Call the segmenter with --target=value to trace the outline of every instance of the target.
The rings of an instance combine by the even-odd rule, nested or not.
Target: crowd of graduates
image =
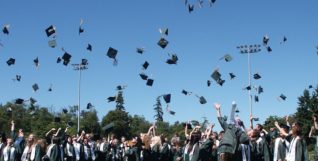
[[[301,134],[301,125],[297,122],[290,124],[287,116],[285,125],[275,122],[275,126],[267,131],[259,124],[253,127],[253,117],[250,118],[250,127],[246,128],[241,120],[237,117],[228,119],[221,115],[221,105],[217,103],[213,105],[216,110],[218,120],[222,128],[220,132],[213,131],[214,123],[202,130],[201,125],[196,125],[190,129],[190,123],[185,125],[184,133],[186,139],[182,141],[177,133],[172,138],[168,138],[163,134],[156,135],[156,125],[150,127],[147,133],[141,132],[139,136],[136,136],[129,140],[122,136],[116,136],[111,134],[95,140],[92,134],[88,134],[83,131],[79,134],[74,136],[68,134],[68,128],[64,129],[52,129],[45,134],[45,138],[38,138],[32,134],[25,136],[22,128],[16,131],[14,121],[11,122],[11,128],[10,135],[2,136],[0,140],[0,161],[305,161],[309,160],[306,144]],[[318,128],[317,117],[313,115],[313,125],[308,137],[313,137],[314,130]]]

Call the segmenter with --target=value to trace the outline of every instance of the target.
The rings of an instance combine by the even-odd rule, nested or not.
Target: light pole
[[[80,126],[80,100],[81,96],[80,98],[81,94],[80,96],[81,92],[81,74],[82,70],[85,70],[89,68],[87,68],[88,64],[86,59],[82,59],[82,62],[79,64],[72,64],[74,70],[78,70],[79,71],[79,75],[78,90],[78,102],[77,117],[77,131],[79,134]]]
[[[248,56],[248,73],[249,87],[252,88],[251,83],[251,67],[250,54],[252,53],[256,53],[261,51],[260,47],[262,46],[258,44],[254,44],[256,45],[242,45],[237,47],[237,49],[239,49],[241,54],[247,54]],[[250,115],[251,117],[253,113],[252,108],[252,100],[251,89],[247,91],[249,91],[249,103],[250,111]]]

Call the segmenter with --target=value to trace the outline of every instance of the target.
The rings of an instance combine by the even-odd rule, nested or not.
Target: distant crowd
[[[250,127],[246,128],[243,123],[238,117],[232,118],[228,121],[225,117],[221,115],[221,105],[216,103],[214,106],[216,110],[218,120],[223,130],[218,133],[213,130],[214,124],[202,130],[201,126],[197,124],[191,127],[190,122],[185,125],[184,133],[186,140],[181,140],[179,135],[175,134],[172,138],[168,138],[163,134],[156,135],[156,126],[154,125],[149,128],[148,132],[141,132],[140,135],[128,140],[124,137],[111,134],[98,140],[93,139],[92,134],[87,134],[83,131],[78,135],[72,136],[68,134],[68,128],[64,129],[52,129],[46,133],[45,138],[38,138],[31,133],[27,138],[24,134],[23,129],[15,130],[15,124],[12,120],[10,135],[0,137],[0,161],[309,161],[306,143],[301,135],[302,131],[300,124],[297,122],[290,124],[287,116],[286,119],[286,124],[280,124],[276,121],[274,126],[267,132],[260,123],[253,127],[253,117],[250,118]],[[313,115],[313,125],[308,137],[314,137],[313,133],[318,128],[317,117]],[[315,155],[317,161],[317,152],[318,146],[315,146]]]

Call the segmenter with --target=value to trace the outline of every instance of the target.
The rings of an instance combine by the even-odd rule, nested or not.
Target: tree
[[[98,120],[99,122],[98,118],[97,113],[95,109],[91,109],[90,111],[84,111],[83,118],[81,120],[81,129],[82,129],[86,130],[84,131],[88,133],[93,133],[95,134],[100,133],[100,126]]]
[[[111,123],[114,123],[114,126],[111,132],[112,133],[118,138],[122,136],[129,138],[131,137],[131,132],[130,127],[131,119],[129,116],[128,112],[127,112],[120,110],[111,110],[103,117],[101,125],[103,127]]]
[[[119,90],[117,95],[116,102],[116,110],[126,111],[125,110],[124,104],[123,91],[122,90]]]
[[[161,103],[160,99],[160,95],[158,98],[157,96],[156,103],[154,106],[155,107],[154,109],[156,114],[154,116],[156,121],[158,122],[162,122],[163,120],[163,112]]]
[[[130,125],[131,131],[132,136],[139,136],[140,133],[147,133],[149,128],[151,125],[151,123],[150,122],[146,120],[144,116],[134,115],[135,116],[131,117],[131,121]]]

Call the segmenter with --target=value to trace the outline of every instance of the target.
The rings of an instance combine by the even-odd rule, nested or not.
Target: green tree
[[[116,110],[118,110],[125,111],[124,102],[123,91],[121,90],[119,90],[116,98]]]
[[[103,117],[101,125],[103,127],[109,124],[110,123],[114,123],[114,126],[111,132],[112,133],[118,138],[122,136],[129,138],[131,137],[131,132],[130,128],[131,118],[127,112],[120,110],[111,110]]]
[[[163,120],[163,112],[161,103],[160,99],[160,95],[158,98],[157,96],[156,103],[154,106],[155,107],[154,109],[156,114],[154,116],[156,121],[158,122],[162,122]]]
[[[149,128],[151,125],[151,123],[150,122],[146,120],[144,116],[134,115],[135,116],[131,117],[131,121],[130,125],[131,131],[132,136],[139,136],[140,133],[147,133]]]
[[[81,129],[83,129],[86,131],[84,132],[91,133],[96,133],[94,134],[100,133],[100,126],[98,120],[99,122],[98,118],[97,113],[95,109],[91,109],[90,111],[85,111],[83,114],[83,116],[81,120]]]

